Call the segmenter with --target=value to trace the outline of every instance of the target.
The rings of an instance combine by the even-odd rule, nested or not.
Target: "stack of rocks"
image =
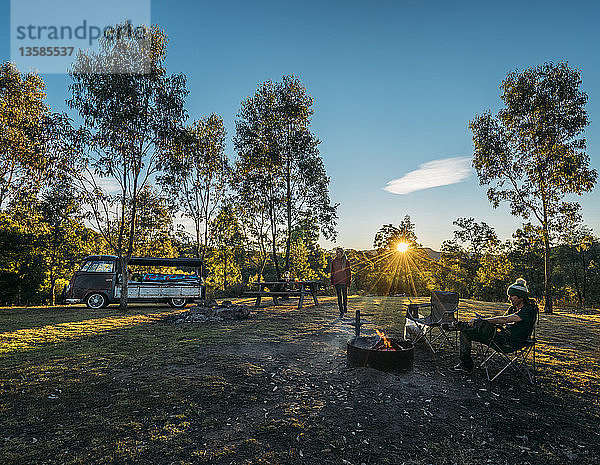
[[[225,320],[235,320],[249,318],[251,311],[251,307],[244,305],[236,305],[229,301],[223,301],[220,305],[214,300],[207,300],[205,301],[199,301],[196,306],[190,307],[188,311],[178,314],[175,319],[175,323],[198,323],[217,322]]]

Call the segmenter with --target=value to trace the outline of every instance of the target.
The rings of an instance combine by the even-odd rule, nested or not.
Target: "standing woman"
[[[351,281],[351,268],[348,260],[344,253],[343,249],[338,247],[336,249],[336,256],[333,260],[330,267],[331,281],[332,285],[335,287],[338,301],[339,312],[341,318],[347,311],[347,291]]]

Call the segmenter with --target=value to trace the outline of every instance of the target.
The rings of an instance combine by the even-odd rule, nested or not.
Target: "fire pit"
[[[347,341],[347,362],[348,366],[357,367],[369,367],[383,371],[390,372],[403,372],[413,370],[414,352],[414,346],[412,342],[401,339],[388,338],[381,332],[375,330],[378,336],[360,336],[360,329],[366,322],[361,318],[365,316],[374,316],[371,314],[361,314],[360,310],[356,310],[355,320],[346,324],[354,326],[355,330],[355,337]]]
[[[393,338],[382,338],[378,336],[356,336],[347,341],[347,362],[348,366],[357,367],[368,367],[387,372],[405,372],[413,369],[414,353],[414,347],[412,342]]]

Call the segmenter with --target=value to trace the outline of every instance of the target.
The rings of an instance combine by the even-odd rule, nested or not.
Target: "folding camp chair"
[[[454,325],[458,319],[458,311],[459,297],[458,293],[445,291],[432,291],[430,304],[408,305],[407,319],[415,322],[419,330],[413,342],[414,344],[423,338],[434,354],[447,342],[451,346],[455,347],[456,343],[456,332],[454,332],[455,338],[454,344],[449,336],[450,332],[450,325]],[[430,307],[432,312],[427,316],[423,317],[419,316],[417,308]]]
[[[520,374],[528,380],[530,384],[535,385],[536,381],[535,377],[536,367],[536,345],[535,324],[532,336],[521,344],[515,347],[499,344],[494,341],[495,334],[489,344],[479,343],[478,351],[482,360],[477,367],[485,369],[488,381],[492,382],[496,379],[509,368]]]

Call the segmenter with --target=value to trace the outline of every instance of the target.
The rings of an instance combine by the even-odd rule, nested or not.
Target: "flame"
[[[383,344],[378,350],[393,351],[395,350],[391,344],[389,340],[385,335],[385,333],[381,332],[376,329],[375,330],[375,331],[380,338]]]

